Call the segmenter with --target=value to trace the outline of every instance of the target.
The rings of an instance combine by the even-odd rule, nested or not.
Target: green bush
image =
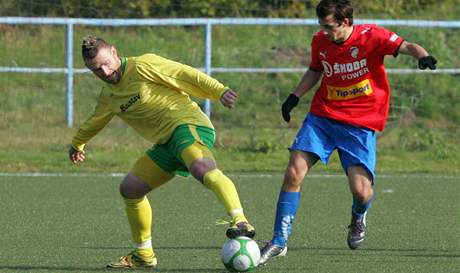
[[[76,1],[44,0],[38,1],[19,0],[15,1],[0,1],[0,16],[50,16],[104,18],[154,18],[177,17],[266,17],[315,18],[315,8],[320,0],[249,0],[189,0],[185,1],[171,0],[133,0],[129,1],[117,0],[82,0]],[[434,0],[377,0],[375,1],[356,1],[356,17],[363,17],[410,18],[422,17],[426,19],[458,19],[460,0],[444,0],[440,3]]]

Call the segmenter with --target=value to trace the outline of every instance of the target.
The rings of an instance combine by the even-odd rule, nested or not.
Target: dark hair
[[[104,40],[100,38],[93,36],[88,36],[83,39],[82,44],[82,56],[84,60],[89,60],[95,58],[101,48],[107,48],[111,46]]]
[[[316,6],[316,11],[317,17],[322,19],[330,15],[333,15],[335,19],[338,23],[342,23],[346,17],[349,19],[351,24],[353,24],[353,3],[349,0],[323,0]]]

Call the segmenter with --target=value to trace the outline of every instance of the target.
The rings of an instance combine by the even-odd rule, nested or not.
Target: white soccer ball
[[[230,239],[223,245],[221,253],[222,261],[225,266],[229,271],[234,272],[247,272],[252,270],[256,268],[259,262],[260,258],[260,251],[258,246],[256,242],[250,238],[242,236],[234,239]]]

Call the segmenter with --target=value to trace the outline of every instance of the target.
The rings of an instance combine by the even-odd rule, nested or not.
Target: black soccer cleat
[[[247,222],[238,222],[240,223],[232,224],[226,231],[226,236],[230,239],[231,239],[242,236],[253,238],[255,237],[255,228]]]

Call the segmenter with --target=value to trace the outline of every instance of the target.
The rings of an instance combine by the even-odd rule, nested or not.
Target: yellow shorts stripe
[[[188,125],[188,127],[190,131],[190,132],[196,141],[202,143],[203,145],[203,142],[200,137],[196,129],[196,126],[192,125]]]

